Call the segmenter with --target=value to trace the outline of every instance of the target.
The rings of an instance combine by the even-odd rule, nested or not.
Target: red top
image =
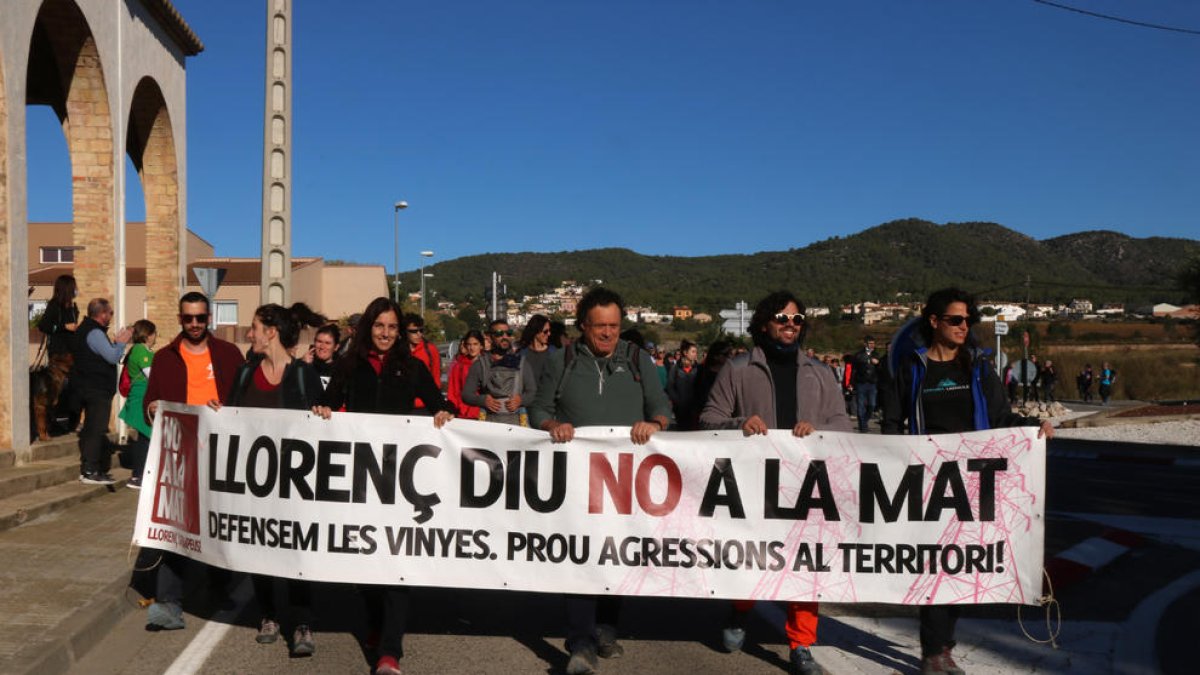
[[[459,354],[455,358],[450,370],[448,383],[447,398],[455,407],[457,417],[467,419],[479,419],[480,407],[464,403],[462,396],[463,390],[468,373],[474,361],[465,355]]]

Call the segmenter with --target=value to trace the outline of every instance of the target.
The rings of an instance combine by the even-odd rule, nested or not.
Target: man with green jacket
[[[555,443],[568,443],[574,438],[576,426],[629,426],[631,441],[636,444],[646,444],[654,434],[670,425],[670,403],[656,376],[655,366],[648,353],[619,337],[625,307],[619,295],[609,289],[598,287],[586,293],[577,306],[577,323],[582,339],[552,354],[539,381],[535,398],[529,409],[531,427],[548,431]],[[567,646],[570,656],[566,671],[568,675],[587,675],[595,671],[598,656],[611,659],[624,653],[616,638],[616,624],[620,606],[620,596],[572,596],[566,599],[568,617]]]

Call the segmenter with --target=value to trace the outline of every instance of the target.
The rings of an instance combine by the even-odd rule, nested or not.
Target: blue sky
[[[355,1],[300,0],[295,11],[293,253],[392,265],[393,202],[404,198],[411,206],[400,214],[402,270],[419,266],[419,250],[433,249],[439,261],[477,253],[623,247],[650,254],[701,255],[787,249],[907,216],[946,221],[992,220],[1039,239],[1090,229],[1113,229],[1137,236],[1200,237],[1200,36],[1160,31],[1092,18],[1025,0],[825,0],[657,0]],[[265,3],[251,0],[173,0],[207,48],[188,62],[188,226],[215,245],[218,255],[257,256],[260,246]],[[70,172],[62,135],[47,108],[31,109],[29,125],[30,220],[70,220]],[[1063,0],[1099,12],[1200,31],[1200,1]],[[126,203],[130,221],[142,218],[141,192],[134,184]]]

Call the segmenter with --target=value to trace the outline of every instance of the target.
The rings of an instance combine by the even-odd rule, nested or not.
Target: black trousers
[[[955,644],[954,636],[956,624],[961,612],[960,607],[953,605],[934,605],[920,607],[920,628],[919,628],[922,656],[931,656],[939,654],[945,649],[952,648]]]
[[[566,595],[567,624],[567,648],[570,652],[579,644],[590,643],[595,647],[595,631],[597,623],[615,626],[618,622],[622,600],[621,596]]]
[[[108,426],[112,408],[113,394],[95,390],[86,390],[80,393],[86,417],[83,428],[79,435],[79,443],[81,462],[81,474],[108,472],[111,467],[111,454],[106,451]]]
[[[410,589],[406,586],[359,586],[366,608],[369,628],[378,630],[380,638],[379,649],[379,656],[390,656],[398,659],[404,656],[403,643],[410,607]]]
[[[258,574],[250,574],[253,589],[263,617],[281,623],[279,609],[276,602],[276,590],[282,586],[286,593],[289,618],[295,626],[312,624],[312,583],[310,582]]]

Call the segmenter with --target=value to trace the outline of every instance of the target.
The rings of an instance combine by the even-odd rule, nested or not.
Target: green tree
[[[482,330],[483,326],[483,322],[475,308],[470,305],[466,305],[457,311],[455,318],[465,326],[467,330]]]

